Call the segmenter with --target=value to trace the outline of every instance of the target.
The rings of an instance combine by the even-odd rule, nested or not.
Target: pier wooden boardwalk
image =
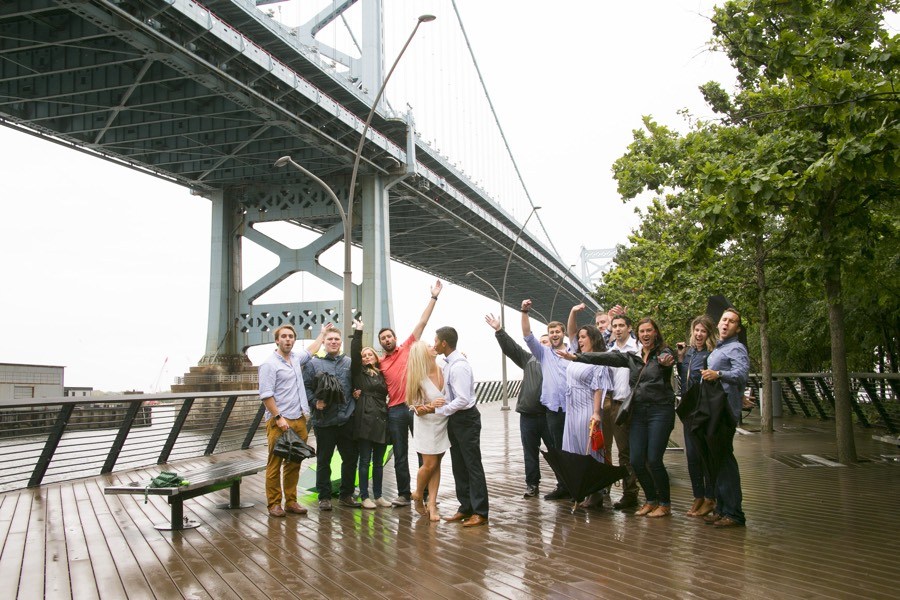
[[[570,503],[521,498],[524,486],[517,414],[494,404],[480,406],[483,416],[482,446],[491,502],[490,526],[465,530],[457,524],[428,522],[409,508],[368,510],[336,507],[331,513],[319,513],[313,495],[301,498],[310,514],[273,520],[266,515],[263,474],[244,479],[243,499],[257,505],[244,510],[220,510],[214,506],[227,500],[227,489],[185,502],[185,514],[202,522],[200,528],[178,532],[158,532],[152,525],[168,519],[169,507],[161,497],[104,496],[104,485],[150,477],[162,469],[156,467],[0,494],[0,577],[3,598],[312,598],[605,598],[899,598],[900,565],[900,464],[878,459],[849,467],[789,466],[810,461],[782,456],[810,454],[826,457],[834,453],[832,423],[807,419],[779,421],[779,431],[772,436],[742,435],[734,441],[742,471],[747,528],[717,530],[683,514],[692,500],[683,452],[667,452],[666,463],[673,480],[673,518],[652,520],[612,511],[570,513]],[[858,431],[858,452],[866,458],[900,454],[898,448],[872,440],[870,432]],[[262,449],[183,461],[172,466],[179,472],[238,456],[265,458]],[[448,453],[440,496],[442,513],[449,516],[456,510]],[[394,497],[393,468],[386,468],[386,497]],[[552,475],[545,465],[543,492],[550,491]]]

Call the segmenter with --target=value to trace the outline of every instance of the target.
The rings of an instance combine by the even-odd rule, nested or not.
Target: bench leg
[[[240,486],[241,480],[239,479],[232,483],[229,489],[229,503],[221,503],[215,506],[221,509],[237,509],[248,508],[255,505],[252,503],[242,503],[240,499]]]
[[[196,521],[189,520],[184,518],[183,509],[183,499],[179,496],[169,498],[171,510],[170,524],[161,524],[153,526],[158,530],[163,531],[177,531],[199,527],[200,523]]]

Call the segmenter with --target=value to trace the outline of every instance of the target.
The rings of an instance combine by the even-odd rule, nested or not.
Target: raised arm
[[[431,289],[431,297],[417,324],[413,330],[412,335],[416,340],[420,339],[435,307],[438,297],[442,289],[442,284],[440,280],[437,280],[435,284]]]
[[[362,359],[361,357],[363,324],[361,320],[353,320],[353,326],[354,332],[351,341],[350,355],[351,361],[351,381],[355,380],[358,375],[362,372]]]
[[[522,300],[521,307],[521,324],[523,337],[528,337],[531,333],[530,320],[528,314],[532,305],[532,301],[530,299]]]
[[[525,366],[532,357],[531,353],[524,349],[511,338],[505,330],[501,328],[500,321],[492,313],[484,316],[487,324],[493,328],[495,332],[495,336],[503,354],[512,360],[520,368],[524,369]]]
[[[567,335],[570,340],[574,340],[577,332],[577,313],[585,309],[585,303],[580,303],[580,304],[573,306],[570,311],[567,323]]]

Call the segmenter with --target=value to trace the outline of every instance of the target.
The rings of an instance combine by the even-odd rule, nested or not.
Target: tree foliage
[[[895,370],[900,308],[897,291],[900,136],[900,99],[896,79],[900,40],[884,26],[884,14],[900,8],[898,0],[731,0],[713,11],[713,47],[726,53],[737,73],[738,88],[731,94],[715,81],[700,86],[707,102],[720,119],[694,122],[683,136],[645,117],[626,153],[612,167],[624,200],[649,191],[657,195],[630,247],[622,250],[598,295],[616,302],[615,294],[625,294],[634,306],[678,321],[693,307],[710,292],[733,293],[735,302],[747,301],[744,310],[758,305],[761,326],[765,326],[770,304],[772,316],[771,354],[778,369],[830,370],[834,373],[840,459],[853,460],[847,367],[871,370],[876,347],[886,348]],[[756,276],[755,302],[747,295],[754,272]]]

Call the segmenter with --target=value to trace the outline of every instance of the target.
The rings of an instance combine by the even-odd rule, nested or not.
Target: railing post
[[[30,479],[27,487],[36,487],[40,485],[44,477],[75,407],[75,404],[64,404],[61,408],[56,421],[50,433]]]
[[[241,447],[244,450],[249,449],[262,420],[265,412],[265,406],[261,404],[258,411],[249,428]]]
[[[222,413],[212,434],[204,454],[208,456],[214,453],[217,444],[226,425],[238,397],[234,396],[228,399]]]
[[[162,464],[168,462],[170,456],[179,435],[182,429],[194,402],[194,398],[186,398],[184,401],[174,422],[172,428],[162,449],[158,458],[157,464]]]
[[[884,422],[886,427],[890,433],[897,434],[898,430],[887,412],[882,405],[872,381],[866,378],[860,377],[860,382],[863,387],[869,396],[874,406]]]
[[[799,377],[800,384],[807,393],[814,405],[823,420],[827,420],[829,417],[818,401],[818,395],[815,386],[812,385],[808,378],[804,377]]]
[[[130,404],[125,416],[110,450],[104,465],[101,470],[101,474],[111,473],[115,465],[136,417],[143,403],[143,400],[133,402]]]
[[[796,389],[792,381],[789,377],[785,377],[784,382],[787,388],[796,401],[798,405],[806,417],[810,418],[812,416],[805,404],[800,393]]]

